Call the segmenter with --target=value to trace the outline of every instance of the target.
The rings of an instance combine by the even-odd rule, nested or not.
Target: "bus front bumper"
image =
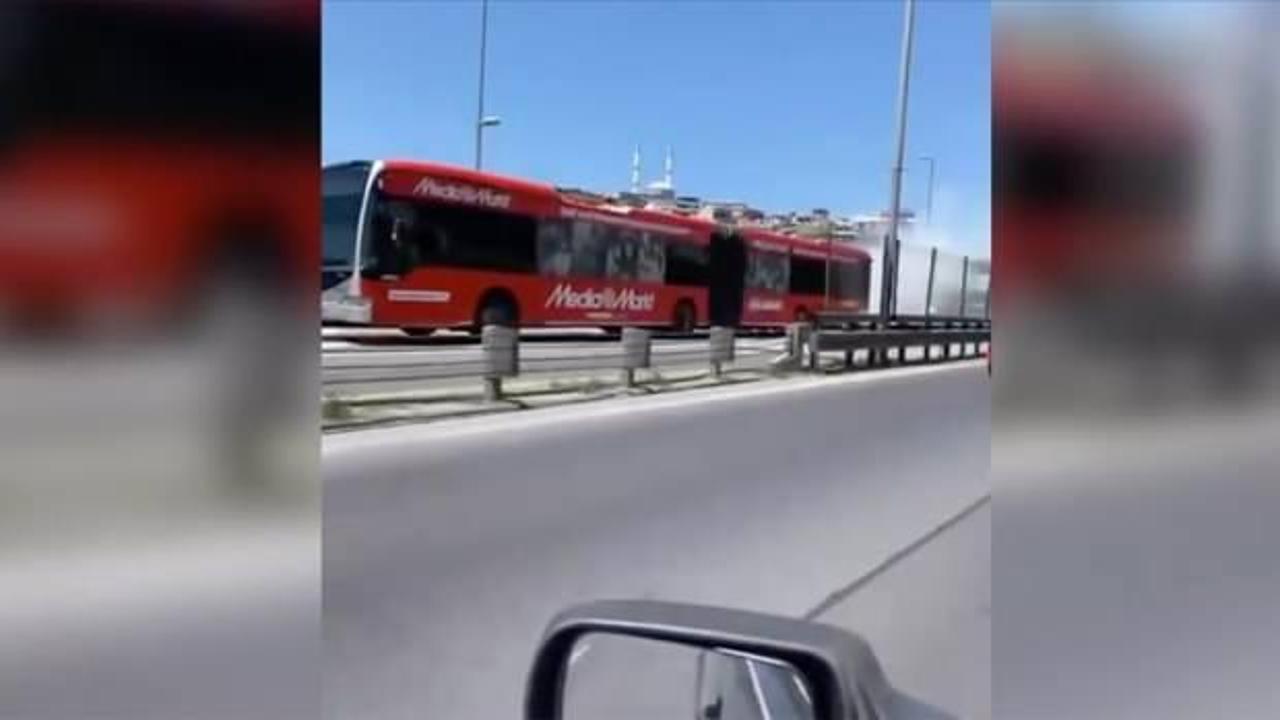
[[[368,325],[371,321],[371,304],[367,298],[345,295],[323,295],[321,301],[321,323],[328,322],[361,325]]]

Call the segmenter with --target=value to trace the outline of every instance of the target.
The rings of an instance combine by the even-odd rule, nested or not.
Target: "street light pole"
[[[881,319],[885,323],[896,310],[897,279],[900,251],[898,234],[901,209],[901,189],[905,148],[907,114],[915,5],[914,0],[904,0],[904,20],[897,113],[897,138],[895,160],[893,167],[889,233],[886,242],[886,261],[882,278]]]
[[[488,0],[481,0],[482,15],[481,20],[478,91],[478,103],[475,127],[475,169],[480,171],[482,164],[483,142],[483,130],[485,126],[484,104],[485,96],[485,79],[487,32],[487,16]]]
[[[926,208],[926,224],[932,225],[932,210],[934,187],[935,171],[936,159],[931,156],[922,156],[920,159],[929,163],[929,169]]]

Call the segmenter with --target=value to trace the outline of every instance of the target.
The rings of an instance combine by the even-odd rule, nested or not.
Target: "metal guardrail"
[[[822,351],[841,351],[845,353],[845,367],[852,367],[854,363],[853,353],[862,350],[869,351],[868,365],[881,365],[890,361],[888,351],[896,349],[898,362],[905,362],[907,348],[924,348],[924,361],[931,361],[933,349],[941,346],[943,359],[952,359],[952,348],[959,345],[959,357],[982,355],[984,343],[989,348],[991,337],[990,319],[961,316],[903,315],[884,318],[876,314],[861,313],[857,314],[823,313],[818,316],[817,326],[807,340],[810,368],[816,370]]]
[[[964,316],[928,315],[914,315],[906,314],[892,316],[886,319],[881,317],[878,313],[855,313],[821,312],[817,316],[816,326],[820,329],[835,329],[856,328],[865,329],[882,327],[895,328],[917,327],[922,328],[990,328],[990,319]]]
[[[485,396],[488,400],[498,400],[503,396],[502,380],[519,374],[519,353],[518,330],[487,325],[482,331],[482,349],[485,365],[485,371],[483,376]],[[623,384],[629,386],[634,385],[634,370],[651,367],[651,332],[636,328],[626,328],[622,334],[621,342],[622,354],[621,361],[616,367],[620,370]],[[714,377],[721,377],[723,365],[734,360],[735,340],[734,328],[712,327],[707,349],[704,356]]]
[[[982,319],[933,316],[902,316],[886,319],[870,314],[822,314],[814,324],[792,324],[783,347],[740,347],[738,334],[731,328],[713,328],[705,341],[690,340],[688,349],[667,347],[661,353],[653,350],[654,333],[642,328],[624,328],[619,340],[608,343],[593,343],[590,353],[540,354],[533,350],[525,354],[517,330],[497,327],[484,327],[478,356],[463,360],[394,360],[375,363],[344,363],[323,368],[323,386],[329,390],[375,389],[381,387],[450,380],[482,381],[484,394],[491,399],[502,398],[504,379],[520,376],[618,371],[623,386],[634,386],[637,370],[706,367],[714,378],[721,376],[729,364],[741,369],[788,371],[820,369],[823,353],[844,352],[844,367],[854,367],[855,353],[869,350],[866,367],[890,363],[892,350],[897,349],[897,362],[906,362],[907,348],[925,347],[924,360],[952,359],[954,346],[960,346],[959,358],[980,354],[984,343],[990,343],[990,322]],[[933,354],[941,346],[940,358]]]
[[[634,382],[636,370],[669,370],[705,367],[713,373],[731,363],[737,367],[766,369],[777,352],[775,347],[739,346],[743,339],[728,329],[709,337],[681,339],[681,345],[654,348],[654,342],[662,338],[649,329],[625,327],[619,338],[612,341],[592,341],[576,352],[559,351],[543,342],[520,341],[513,332],[516,374],[523,377],[618,371],[625,382]],[[322,385],[326,390],[349,391],[358,388],[376,389],[385,386],[478,379],[495,376],[511,377],[493,372],[495,359],[487,355],[483,331],[481,345],[441,346],[445,352],[467,352],[470,358],[431,358],[426,346],[418,345],[411,349],[400,347],[382,347],[366,350],[334,352],[331,356],[338,362],[322,367]],[[365,352],[382,356],[375,362],[358,357]],[[497,339],[501,333],[487,337]]]

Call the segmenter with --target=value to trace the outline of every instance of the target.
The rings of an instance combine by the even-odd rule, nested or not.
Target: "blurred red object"
[[[1163,282],[1180,271],[1194,223],[1193,178],[1197,161],[1196,130],[1191,111],[1159,76],[1130,57],[1116,58],[1123,50],[1119,44],[1057,49],[1042,37],[1018,38],[1012,32],[996,36],[992,90],[995,190],[993,195],[995,288],[996,293],[1075,294],[1085,286],[1127,286]]]
[[[270,291],[260,297],[294,297],[314,304],[313,272],[318,263],[318,3],[307,0],[295,2],[13,2],[0,9],[0,87],[7,102],[0,112],[0,328],[78,335],[98,327],[152,330],[178,328],[198,317],[223,282]]]

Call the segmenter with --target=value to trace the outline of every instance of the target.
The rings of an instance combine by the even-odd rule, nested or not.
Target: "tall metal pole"
[[[988,276],[987,287],[984,302],[983,318],[989,321],[991,317],[991,270],[990,265],[988,265]]]
[[[934,246],[930,252],[929,266],[924,315],[927,319],[931,315],[931,311],[933,300],[933,294],[938,247]]]
[[[936,158],[930,156],[924,156],[920,159],[929,162],[929,169],[926,208],[926,224],[932,225],[932,208],[933,200]]]
[[[897,143],[892,175],[891,216],[885,256],[890,260],[886,263],[882,285],[881,311],[882,321],[887,322],[890,316],[896,312],[897,280],[900,254],[899,231],[899,220],[901,212],[901,189],[905,148],[907,114],[915,5],[914,0],[904,0],[904,20],[898,101],[897,106]]]
[[[485,83],[487,33],[487,14],[488,0],[481,0],[482,15],[481,20],[478,91],[478,101],[475,125],[475,169],[480,170],[482,166],[482,157],[484,117]]]

